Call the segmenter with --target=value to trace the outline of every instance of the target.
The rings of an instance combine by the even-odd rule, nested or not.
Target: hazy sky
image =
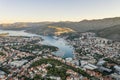
[[[0,23],[15,22],[28,22],[33,21],[31,22],[48,21],[79,21],[83,19],[94,19],[110,17],[120,17],[120,0],[0,0]]]

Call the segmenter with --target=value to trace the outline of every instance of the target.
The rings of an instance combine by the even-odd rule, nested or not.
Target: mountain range
[[[64,27],[67,28],[73,29],[74,31],[79,32],[93,31],[97,33],[98,35],[98,36],[107,38],[115,40],[120,41],[120,36],[119,38],[120,32],[120,17],[116,17],[112,18],[107,18],[101,19],[87,20],[83,20],[79,22],[72,22],[68,21],[64,22],[19,22],[11,24],[0,24],[0,29],[19,30],[23,30],[23,29],[27,31],[32,33],[43,34],[45,32],[49,34],[51,34],[56,31],[54,30],[56,29],[48,28],[48,26],[54,26],[64,28]]]

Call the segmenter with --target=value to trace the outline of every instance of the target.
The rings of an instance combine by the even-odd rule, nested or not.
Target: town
[[[120,43],[118,42],[103,38],[97,37],[95,33],[89,32],[84,32],[86,33],[82,33],[78,36],[71,39],[68,39],[69,35],[63,36],[65,37],[61,36],[68,42],[68,44],[73,46],[74,48],[74,53],[73,51],[74,56],[73,58],[69,57],[63,58],[55,55],[51,53],[60,50],[57,47],[49,45],[45,45],[41,43],[44,40],[40,37],[36,37],[38,36],[32,37],[12,36],[1,36],[0,39],[0,80],[119,80],[120,78],[120,54],[119,56],[120,48]]]
[[[103,75],[104,77],[108,77],[104,80],[119,80],[120,78],[120,53],[119,55],[120,51],[120,43],[116,41],[114,41],[107,39],[99,37],[97,37],[97,35],[95,33],[91,32],[84,32],[86,33],[81,33],[81,34],[76,36],[76,35],[64,37],[70,44],[74,46],[75,52],[74,50],[75,58],[77,61],[78,59],[80,63],[80,67],[86,72],[90,75],[93,76],[95,76],[101,80],[102,80]]]

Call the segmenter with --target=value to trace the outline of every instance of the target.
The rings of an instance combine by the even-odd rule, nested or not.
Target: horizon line
[[[45,22],[52,22],[50,23],[54,22],[52,23],[57,22],[80,22],[86,20],[90,21],[91,20],[100,20],[105,19],[116,18],[120,18],[120,15],[119,17],[117,16],[113,17],[98,18],[88,19],[76,20],[77,21],[69,20],[65,20],[53,21],[48,20],[42,21],[19,21],[7,22],[1,22],[0,24],[8,24],[21,23],[39,23],[42,22],[40,23]]]

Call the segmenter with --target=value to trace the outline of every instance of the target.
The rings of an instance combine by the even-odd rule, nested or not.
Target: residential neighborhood
[[[45,41],[40,37],[31,37],[9,36],[3,37],[3,35],[0,39],[0,79],[3,80],[35,80],[41,79],[42,80],[46,79],[55,80],[92,80],[90,79],[99,80],[119,80],[120,78],[120,63],[119,61],[120,57],[119,53],[120,49],[120,43],[107,39],[98,37],[97,38],[95,33],[89,32],[85,32],[87,33],[81,33],[79,37],[77,38],[73,38],[72,40],[68,40],[66,36],[62,37],[67,40],[67,44],[71,45],[75,48],[73,53],[74,57],[69,57],[63,58],[59,56],[54,55],[53,52],[55,52],[60,49],[56,47],[50,45],[46,45],[42,44],[42,41]]]

